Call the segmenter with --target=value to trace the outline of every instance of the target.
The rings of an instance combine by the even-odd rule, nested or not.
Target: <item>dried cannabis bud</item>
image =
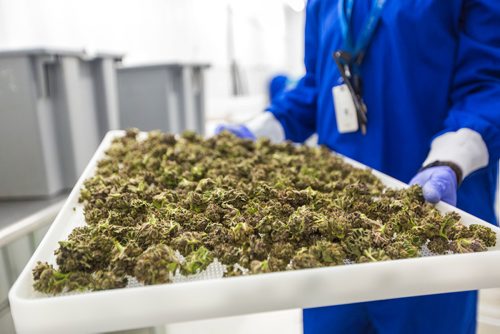
[[[180,265],[178,257],[173,249],[163,244],[151,246],[138,257],[134,272],[135,277],[141,282],[148,284],[154,284],[170,282],[170,274],[175,272]]]
[[[174,274],[192,275],[202,271],[215,259],[228,266],[226,276],[234,276],[297,269],[418,257],[424,245],[435,254],[478,252],[496,245],[496,234],[489,228],[479,225],[464,226],[456,212],[442,215],[431,205],[424,202],[421,187],[415,186],[403,190],[387,189],[370,171],[354,168],[323,147],[298,146],[288,142],[273,144],[266,138],[254,142],[223,133],[205,140],[191,131],[178,137],[154,131],[139,140],[138,130],[133,129],[113,141],[98,165],[94,176],[86,180],[80,194],[87,226],[76,228],[55,252],[57,267],[40,262],[33,270],[34,288],[44,293],[55,294],[71,291],[99,290],[125,287],[132,277],[145,284],[169,283]]]
[[[213,256],[209,250],[202,246],[195,251],[192,252],[186,257],[185,262],[181,264],[180,270],[182,274],[186,275],[195,274],[205,269],[214,260]]]

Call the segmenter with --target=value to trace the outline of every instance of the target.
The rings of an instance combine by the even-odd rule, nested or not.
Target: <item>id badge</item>
[[[352,96],[349,89],[345,83],[333,87],[332,90],[333,99],[337,126],[339,133],[347,133],[354,132],[358,131],[359,127],[358,119],[356,110]]]

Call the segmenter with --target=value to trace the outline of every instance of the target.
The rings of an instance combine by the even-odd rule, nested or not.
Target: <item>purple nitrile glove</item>
[[[215,130],[215,134],[218,134],[223,131],[228,131],[240,138],[247,139],[255,140],[256,138],[254,134],[247,127],[243,125],[218,125]]]
[[[410,185],[418,184],[418,185],[422,186],[424,199],[431,203],[436,203],[441,200],[456,207],[457,197],[457,177],[454,171],[449,166],[437,166],[428,168],[421,171],[410,181]]]

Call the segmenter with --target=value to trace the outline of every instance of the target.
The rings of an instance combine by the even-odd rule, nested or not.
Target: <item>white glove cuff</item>
[[[265,112],[249,121],[244,124],[257,138],[262,137],[267,137],[273,142],[277,143],[285,140],[285,133],[283,128],[280,123],[274,116],[271,112]]]
[[[480,134],[468,128],[462,128],[455,132],[449,132],[435,138],[432,142],[431,149],[427,158],[422,165],[425,166],[436,161],[447,161],[452,162],[459,166],[463,173],[463,178],[475,171],[488,165],[489,157],[487,147]]]

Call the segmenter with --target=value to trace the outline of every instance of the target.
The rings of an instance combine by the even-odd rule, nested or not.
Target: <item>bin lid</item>
[[[118,68],[119,71],[138,70],[144,69],[165,68],[172,69],[172,68],[176,69],[181,68],[192,67],[206,69],[212,66],[208,63],[200,63],[188,62],[184,63],[178,62],[173,62],[171,63],[157,63],[145,64],[123,65]]]
[[[83,49],[69,49],[49,48],[45,48],[41,47],[39,48],[30,48],[12,49],[8,49],[0,50],[0,57],[8,57],[31,56],[60,56],[77,57],[85,59],[112,58],[116,60],[120,60],[123,58],[123,54],[114,53],[100,52],[90,54]]]

